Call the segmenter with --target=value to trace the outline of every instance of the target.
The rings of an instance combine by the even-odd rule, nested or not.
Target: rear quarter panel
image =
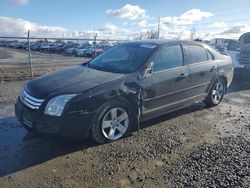
[[[223,58],[222,58],[218,60],[217,59],[218,65],[218,76],[221,77],[225,77],[227,80],[227,87],[229,87],[233,79],[233,73],[234,75],[232,60],[230,56],[224,56],[223,54]]]

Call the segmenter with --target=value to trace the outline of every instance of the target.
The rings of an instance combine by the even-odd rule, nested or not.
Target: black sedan
[[[25,128],[31,131],[44,134],[56,134],[73,138],[83,138],[90,137],[99,143],[103,143],[116,140],[124,137],[134,130],[138,130],[140,122],[184,107],[198,101],[203,101],[208,106],[215,106],[219,104],[232,80],[233,74],[233,69],[230,57],[219,53],[205,44],[188,41],[162,40],[142,40],[119,44],[113,47],[94,59],[85,64],[48,74],[34,79],[25,84],[15,105],[15,110],[18,120],[23,124]]]

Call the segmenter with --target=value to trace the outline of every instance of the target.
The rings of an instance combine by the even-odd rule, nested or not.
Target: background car
[[[98,56],[103,53],[107,50],[111,48],[111,46],[101,46],[98,50],[97,48],[96,55]]]

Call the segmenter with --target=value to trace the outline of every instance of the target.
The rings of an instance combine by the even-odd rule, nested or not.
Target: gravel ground
[[[18,95],[19,89],[25,81],[5,82],[0,83],[0,187],[99,187],[215,187],[250,187],[250,110],[250,79],[240,80],[236,78],[230,87],[229,92],[219,106],[212,108],[204,108],[203,104],[199,103],[185,109],[176,111],[143,123],[141,131],[132,133],[128,138],[104,145],[97,145],[90,140],[72,141],[55,138],[39,137],[27,132],[14,117],[14,100]]]
[[[166,169],[165,174],[166,182],[170,182],[177,187],[250,187],[250,145],[250,141],[244,138],[239,136],[240,137],[227,137],[220,139],[216,144],[207,143],[201,146],[195,151],[190,154],[182,160],[177,162],[171,169]]]
[[[250,181],[250,150],[249,146],[250,138],[250,114],[249,110],[250,104],[250,83],[234,82],[224,100],[219,106],[212,108],[205,108],[202,103],[165,115],[142,124],[142,128],[139,133],[135,131],[131,136],[119,141],[103,145],[98,145],[88,140],[74,141],[61,140],[57,138],[42,138],[25,131],[15,118],[13,114],[13,102],[0,103],[0,116],[0,187],[101,187],[250,187]],[[13,89],[9,89],[10,94],[17,95]],[[9,87],[5,86],[7,94]],[[10,84],[10,82],[5,82],[1,84]]]

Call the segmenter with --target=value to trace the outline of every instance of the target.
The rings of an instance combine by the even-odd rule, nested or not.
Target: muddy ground
[[[154,119],[141,124],[142,128],[139,132],[135,132],[125,139],[116,142],[103,145],[97,145],[90,140],[72,141],[63,140],[56,138],[42,138],[27,132],[14,117],[14,102],[22,85],[26,81],[4,82],[0,83],[0,187],[151,187],[250,187],[250,79],[245,77],[244,80],[235,79],[230,87],[224,100],[219,106],[212,108],[205,108],[203,104],[199,103],[187,108]]]

